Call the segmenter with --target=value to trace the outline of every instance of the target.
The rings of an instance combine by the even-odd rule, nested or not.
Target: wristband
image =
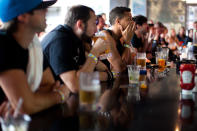
[[[65,99],[64,93],[60,90],[56,89],[53,90],[53,91],[58,93],[61,97],[61,103],[64,103]]]
[[[131,45],[127,44],[122,45],[127,48],[131,48]]]
[[[119,76],[120,72],[118,72],[112,71],[113,77],[113,78],[117,78],[115,77]]]
[[[98,61],[98,58],[94,55],[91,53],[89,53],[88,56],[94,59],[95,63],[99,62]]]

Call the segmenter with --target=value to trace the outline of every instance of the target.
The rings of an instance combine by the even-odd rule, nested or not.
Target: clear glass
[[[140,91],[139,86],[133,87],[135,86],[132,86],[128,88],[128,92],[127,97],[128,101],[132,102],[136,102],[140,101]]]
[[[169,53],[169,48],[162,48],[162,51],[161,51],[163,55],[163,58],[167,61],[168,61]]]
[[[189,48],[183,48],[180,55],[180,60],[187,59],[188,49]]]
[[[137,58],[136,56],[137,61],[137,65],[140,66],[142,67],[140,68],[146,68],[146,53],[137,53]]]
[[[161,52],[155,52],[155,58],[156,64],[158,64],[158,60]]]
[[[160,68],[164,68],[166,64],[166,60],[165,57],[166,59],[166,54],[165,54],[161,51],[162,52],[157,52],[156,57],[156,62]]]
[[[127,65],[128,70],[129,84],[138,84],[139,82],[139,78],[140,66],[132,65]]]
[[[10,115],[7,119],[3,119],[2,116],[0,119],[1,123],[2,131],[27,131],[28,129],[29,123],[31,120],[30,116],[29,116],[25,114],[21,115],[19,115],[15,118],[11,116]]]
[[[105,34],[101,32],[99,32],[95,33],[95,34],[92,39],[93,39],[93,45],[97,40],[99,38],[100,38],[104,40],[106,40],[106,38]],[[106,51],[105,49],[105,53],[99,56],[99,59],[102,60],[107,59],[107,58],[112,56],[112,54],[108,48]]]
[[[91,111],[95,111],[97,107],[96,108],[96,104],[98,100],[98,98],[100,94],[100,85],[99,74],[98,72],[94,72],[90,73],[81,72],[80,75],[80,90],[79,95],[80,109],[82,110]]]

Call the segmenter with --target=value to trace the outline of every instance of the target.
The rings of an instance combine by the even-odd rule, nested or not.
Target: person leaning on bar
[[[79,89],[79,84],[78,80],[79,78],[80,72],[93,72],[98,62],[98,58],[100,54],[104,52],[109,46],[108,40],[98,39],[93,46],[89,53],[86,59],[85,52],[85,42],[89,42],[97,30],[96,27],[96,16],[94,10],[86,6],[82,5],[78,5],[70,8],[66,16],[65,23],[64,25],[59,25],[45,36],[41,43],[42,43],[44,54],[47,58],[51,67],[55,77],[65,83],[68,87],[73,93],[78,93]],[[105,77],[106,80],[108,76],[106,72],[104,77],[100,75],[100,78]]]
[[[111,28],[106,30],[102,31],[104,33],[108,36],[110,36],[113,38],[111,42],[112,44],[113,42],[110,52],[112,53],[112,57],[110,57],[106,60],[103,61],[113,73],[115,78],[121,72],[125,70],[126,69],[126,65],[131,64],[134,59],[132,56],[132,49],[130,41],[133,36],[135,28],[135,24],[132,20],[132,17],[130,8],[124,7],[114,7],[110,12],[109,19],[111,26],[112,24]]]
[[[29,50],[30,43],[32,43],[36,33],[40,32],[44,30],[46,26],[46,20],[45,18],[47,10],[47,7],[55,3],[56,0],[51,1],[31,0],[0,0],[0,18],[3,22],[3,26],[0,32],[0,85],[8,99],[13,109],[16,109],[19,99],[22,98],[23,102],[20,112],[23,113],[32,114],[40,111],[62,102],[68,94],[68,89],[64,86],[60,86],[59,82],[55,82],[49,67],[45,69],[42,75],[42,70],[39,72],[42,76],[38,75],[35,77],[30,78],[28,75],[29,70],[29,64],[32,59],[30,58],[31,52],[30,54]],[[38,84],[37,83],[38,89],[37,87],[33,87],[29,84],[36,79],[38,76],[40,79]],[[34,57],[36,59],[40,56]],[[41,89],[38,87],[43,87]]]

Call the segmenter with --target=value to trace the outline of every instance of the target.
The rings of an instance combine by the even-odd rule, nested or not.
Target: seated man
[[[108,36],[112,36],[113,40],[115,43],[110,45],[112,46],[110,52],[112,53],[112,57],[108,57],[108,62],[104,61],[110,69],[111,69],[115,76],[119,74],[118,73],[123,71],[126,67],[127,64],[131,64],[133,59],[131,54],[131,50],[132,48],[130,42],[133,35],[135,29],[135,25],[133,21],[132,22],[132,17],[130,11],[130,9],[126,7],[116,7],[110,11],[109,21],[112,26],[111,25],[111,30],[107,29],[109,30],[102,31]]]
[[[81,5],[73,6],[68,12],[66,16],[65,23],[64,25],[60,25],[55,28],[43,39],[42,43],[44,54],[47,58],[55,77],[65,83],[68,87],[73,93],[77,93],[79,90],[79,85],[78,81],[80,72],[93,72],[98,61],[98,56],[102,53],[109,48],[109,43],[99,38],[94,45],[89,53],[87,59],[85,56],[85,43],[91,41],[91,38],[97,30],[96,27],[96,16],[94,12],[91,8]],[[107,81],[107,73],[103,76]]]
[[[47,1],[43,2],[39,0],[2,0],[0,2],[0,19],[2,20],[3,24],[2,30],[0,30],[0,85],[8,99],[13,109],[16,109],[19,99],[22,98],[23,100],[21,111],[23,113],[32,114],[53,106],[53,105],[61,103],[66,94],[66,87],[64,86],[60,88],[60,84],[55,82],[49,68],[46,68],[42,75],[42,67],[38,72],[37,68],[32,69],[33,65],[28,64],[35,64],[31,58],[36,58],[29,53],[30,47],[30,43],[34,42],[33,38],[37,32],[40,32],[44,30],[46,26],[45,18],[47,10],[47,7],[55,3],[57,1]],[[35,75],[38,77],[33,77],[33,73],[39,73],[39,75]],[[43,87],[40,90],[39,87]],[[31,45],[34,46],[34,44]]]
[[[132,43],[135,48],[137,48],[138,52],[146,52],[147,50],[148,45],[148,41],[147,34],[149,30],[148,29],[147,18],[141,15],[137,15],[139,16],[136,16],[133,18],[136,23],[136,27],[137,27],[134,35],[132,39]]]

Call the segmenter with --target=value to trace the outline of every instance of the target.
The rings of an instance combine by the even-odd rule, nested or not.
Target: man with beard
[[[108,48],[109,44],[105,41],[99,38],[94,45],[89,53],[87,59],[85,56],[85,48],[84,43],[91,41],[91,38],[97,30],[96,27],[96,16],[94,11],[90,8],[86,6],[81,5],[77,5],[70,8],[66,16],[65,23],[64,25],[59,25],[54,29],[43,39],[42,43],[44,54],[47,58],[56,79],[58,79],[65,83],[68,87],[73,93],[77,93],[79,90],[79,84],[78,79],[81,72],[93,72],[98,61],[98,56],[102,53]],[[107,72],[104,77],[108,77]]]

